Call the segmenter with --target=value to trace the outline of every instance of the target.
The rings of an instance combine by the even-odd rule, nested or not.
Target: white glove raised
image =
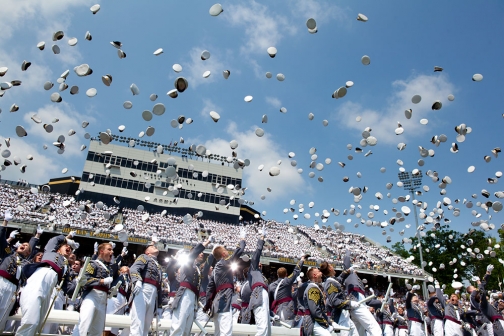
[[[414,285],[412,288],[412,290],[419,290],[420,289],[420,285]]]
[[[40,226],[39,224],[37,227],[37,234],[41,235],[44,231]]]
[[[116,246],[116,244],[114,242],[110,241],[109,244],[112,246],[113,250]]]
[[[103,279],[103,284],[108,286],[112,283],[113,279],[113,277],[108,277]]]
[[[11,210],[6,210],[4,214],[4,220],[8,222],[8,221],[12,220],[13,216],[11,212],[9,211]]]
[[[76,231],[71,231],[70,233],[69,231],[68,237],[72,238],[76,235]]]
[[[491,264],[490,263],[487,267],[487,271],[490,275],[491,274],[494,268],[495,267]]]
[[[17,237],[15,236],[19,234],[19,231],[15,230],[11,232],[9,236],[9,238],[14,239]]]
[[[94,244],[94,250],[95,254],[97,254],[99,245],[96,241]]]
[[[356,301],[350,301],[350,307],[351,309],[355,309],[360,307],[360,304]]]
[[[438,289],[440,288],[440,285],[438,281],[437,280],[433,283],[435,284],[435,288]]]
[[[274,315],[273,320],[275,321],[279,321],[280,319],[281,318],[277,315]]]
[[[21,247],[21,243],[19,241],[14,244],[14,248],[17,249],[20,245]]]
[[[86,278],[88,277],[82,276],[83,277],[79,279],[78,282],[79,286],[81,286],[81,287],[85,285],[86,284],[88,279]]]
[[[153,234],[151,240],[151,241],[155,243],[158,242],[159,242],[159,236],[158,238],[157,234]]]
[[[332,333],[334,331],[334,327],[331,325],[329,325],[328,329],[327,329],[329,333]]]
[[[133,295],[135,295],[135,296],[139,294],[142,290],[142,282],[138,281],[135,284],[135,285],[132,291]]]
[[[375,294],[375,293],[373,289],[373,288],[370,287],[369,290],[371,294]]]
[[[122,253],[125,257],[128,253],[127,247],[123,247],[121,253],[121,255]]]
[[[240,230],[240,237],[243,241],[246,237],[247,233],[246,234],[246,230],[243,226]]]
[[[265,237],[267,234],[266,226],[264,224],[261,231],[262,236]]]
[[[73,250],[79,249],[77,248],[81,245],[80,244],[71,239],[68,239],[67,237],[66,242]]]

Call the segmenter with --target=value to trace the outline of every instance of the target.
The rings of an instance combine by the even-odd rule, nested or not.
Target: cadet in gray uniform
[[[139,336],[147,336],[155,313],[157,313],[157,308],[161,308],[162,298],[162,293],[161,289],[162,279],[162,273],[161,266],[157,263],[157,258],[159,251],[155,245],[155,240],[153,244],[148,246],[143,254],[138,257],[130,269],[131,278],[134,285],[132,293],[134,296],[131,311],[131,317],[132,321],[130,330],[132,335]]]
[[[241,301],[242,299],[241,306],[241,324],[252,324],[253,322],[252,317],[253,319],[253,315],[252,313],[249,309],[250,298],[252,293],[248,280],[245,281],[242,286],[240,291]],[[243,271],[243,275],[245,279],[249,278],[248,277],[248,273],[249,269],[247,266]]]
[[[170,332],[171,336],[189,335],[191,330],[194,319],[194,313],[197,309],[197,305],[201,279],[201,273],[198,266],[203,260],[203,252],[211,241],[211,237],[203,244],[199,244],[191,250],[184,264],[179,267],[179,280],[180,284],[172,304],[173,311]]]
[[[487,268],[487,271],[483,281],[478,281],[478,292],[476,298],[480,304],[480,309],[483,315],[489,320],[490,320],[493,326],[493,334],[496,336],[504,336],[504,321],[502,315],[500,315],[495,307],[489,303],[487,299],[486,282],[493,269],[493,265],[489,265]]]
[[[409,335],[414,336],[425,336],[424,325],[423,314],[421,309],[418,303],[418,296],[413,292],[420,289],[420,285],[414,285],[411,291],[408,291],[405,302],[406,310],[407,317],[410,322],[409,329]]]
[[[212,266],[215,259],[212,254],[210,254],[203,265],[202,273],[202,277],[200,287],[199,297],[198,299],[201,304],[197,311],[196,319],[200,322],[206,323],[208,319],[208,315],[205,314],[202,307],[204,307],[206,303],[206,292],[211,275],[213,270]]]
[[[51,238],[46,245],[44,251],[41,263],[35,263],[24,265],[22,272],[27,280],[27,285],[23,288],[20,300],[20,304],[22,315],[21,324],[15,335],[28,336],[33,336],[37,332],[49,309],[51,296],[56,285],[62,279],[66,272],[68,263],[66,258],[72,253],[72,249],[78,248],[78,244],[71,239],[75,235],[75,231],[71,231],[67,237],[61,235]]]
[[[295,306],[292,293],[292,287],[300,273],[304,263],[305,256],[303,256],[296,266],[293,272],[287,277],[287,270],[282,267],[277,270],[278,280],[269,285],[269,292],[271,300],[272,300],[271,309],[274,313],[279,316],[280,320],[293,326],[295,315]]]
[[[431,319],[431,329],[434,336],[444,336],[444,322],[443,324],[444,316],[444,305],[440,302],[444,301],[443,291],[441,290],[438,282],[436,280],[435,285],[435,292],[431,292],[429,300],[427,302],[427,308],[429,312]]]
[[[29,243],[20,244],[18,248],[14,251],[8,246],[8,242],[6,238],[6,229],[7,223],[11,218],[10,213],[6,213],[4,222],[0,229],[0,247],[3,255],[3,259],[0,263],[0,291],[1,295],[0,300],[0,334],[4,331],[6,321],[17,297],[16,293],[18,289],[21,272],[22,267],[31,262],[31,260],[37,252],[36,247],[39,241],[39,238],[43,231],[39,225],[36,236],[31,238]]]
[[[307,273],[309,280],[303,295],[303,300],[306,310],[309,314],[304,315],[303,324],[301,328],[301,336],[330,336],[333,329],[325,312],[326,307],[325,306],[323,294],[318,285],[321,284],[322,274],[318,268],[310,268]]]
[[[85,271],[85,276],[80,280],[83,285],[82,304],[80,310],[79,321],[78,325],[74,328],[73,335],[76,336],[98,336],[102,335],[105,325],[106,310],[108,294],[111,285],[114,279],[114,275],[110,263],[113,253],[112,245],[108,243],[99,244],[98,251],[98,259],[90,261]]]
[[[345,281],[346,277],[349,275],[349,271],[343,271],[338,277],[334,277],[336,273],[332,265],[328,264],[327,262],[323,262],[319,269],[327,278],[323,287],[326,299],[326,305],[333,321],[341,326],[350,328],[350,331],[340,331],[340,336],[356,333],[356,328],[350,317],[349,311],[351,308],[351,301],[347,299],[346,293],[341,284]]]
[[[214,336],[231,336],[233,327],[232,318],[231,301],[234,290],[232,264],[237,263],[239,258],[244,253],[245,245],[246,232],[243,227],[240,231],[240,240],[239,245],[230,257],[227,250],[222,246],[216,246],[212,252],[217,262],[213,271],[213,275],[210,279],[207,289],[207,301],[204,310],[209,312],[214,321],[215,329]]]
[[[252,291],[249,304],[249,310],[253,312],[256,326],[257,329],[256,336],[265,336],[271,334],[271,327],[270,318],[269,301],[267,281],[263,276],[260,261],[261,256],[264,243],[264,237],[266,234],[266,228],[263,226],[261,234],[262,234],[258,241],[256,250],[252,256],[247,278]]]

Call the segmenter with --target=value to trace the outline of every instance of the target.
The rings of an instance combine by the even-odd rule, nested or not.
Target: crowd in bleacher
[[[237,224],[219,222],[192,215],[190,219],[167,213],[148,213],[139,209],[121,208],[120,204],[108,205],[99,202],[95,204],[66,195],[39,192],[36,188],[23,188],[18,186],[0,185],[0,214],[10,208],[15,220],[28,221],[45,225],[49,231],[64,228],[91,230],[97,233],[114,233],[116,215],[121,214],[120,222],[131,237],[150,238],[154,232],[164,243],[182,245],[195,245],[201,240],[197,233],[210,232],[216,238],[217,242],[232,250],[237,244]],[[267,225],[268,233],[268,243],[263,252],[265,256],[290,258],[295,259],[309,251],[312,259],[320,262],[325,261],[340,264],[345,250],[351,249],[354,264],[361,268],[374,270],[378,272],[401,273],[421,275],[422,271],[416,266],[393,254],[388,250],[365,241],[363,236],[359,234],[323,229],[301,225],[294,226],[270,220]],[[247,246],[254,247],[263,223],[240,223],[248,226]]]

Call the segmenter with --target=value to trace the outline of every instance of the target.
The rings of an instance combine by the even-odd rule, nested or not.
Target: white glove
[[[412,290],[419,290],[420,289],[420,285],[414,285],[412,288]]]
[[[96,241],[94,244],[94,251],[96,255],[98,251],[98,247],[99,245]]]
[[[135,296],[141,292],[142,290],[142,282],[138,281],[135,284],[135,285],[132,291],[133,295],[135,295]]]
[[[13,216],[11,212],[9,211],[11,210],[6,210],[4,214],[4,220],[8,222],[8,221],[12,220]]]
[[[274,315],[273,320],[275,321],[279,321],[280,319],[281,318],[277,315]]]
[[[14,248],[17,249],[20,245],[21,247],[21,243],[19,241],[14,244]]]
[[[435,288],[438,289],[440,288],[440,285],[438,281],[436,280],[434,284],[435,284]]]
[[[334,327],[331,325],[329,325],[328,329],[327,329],[329,333],[333,333],[331,332],[334,331]]]
[[[75,240],[69,239],[67,237],[66,241],[69,246],[74,250],[76,250],[79,246],[79,244],[74,241]]]
[[[71,231],[68,235],[68,237],[72,238],[76,235],[76,231]]]
[[[351,309],[355,309],[360,307],[360,304],[356,301],[350,301],[350,307]]]
[[[159,242],[159,236],[158,238],[157,234],[153,234],[151,240],[151,241],[155,243],[158,242]]]
[[[264,224],[261,231],[262,236],[265,237],[267,234],[266,226]]]
[[[37,234],[41,235],[44,231],[40,226],[39,224],[37,227]]]
[[[391,287],[390,293],[390,297],[392,297],[396,294],[395,293]]]
[[[83,277],[79,279],[78,282],[79,286],[81,286],[81,287],[85,285],[86,284],[88,279],[86,278],[88,277],[82,276]]]
[[[112,283],[113,279],[113,277],[108,277],[103,279],[103,284],[108,286]]]
[[[121,255],[122,253],[125,257],[128,253],[127,247],[123,247],[121,253]]]
[[[112,246],[113,250],[116,246],[116,244],[114,242],[110,241],[109,244]]]
[[[369,288],[369,290],[371,294],[375,294],[374,290],[372,289],[374,288]]]
[[[490,263],[487,267],[487,271],[490,275],[491,274],[494,268],[495,267],[491,264]]]
[[[9,236],[9,238],[14,239],[17,237],[15,236],[19,234],[19,231],[15,230],[11,232]]]
[[[246,230],[243,226],[240,230],[240,237],[243,241],[246,237]]]

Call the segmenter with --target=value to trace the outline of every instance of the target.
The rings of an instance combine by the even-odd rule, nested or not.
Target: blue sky
[[[24,175],[13,165],[1,173],[2,178],[42,183],[60,175],[63,168],[68,168],[71,175],[81,175],[85,154],[80,149],[86,132],[93,134],[110,128],[115,134],[119,125],[127,126],[122,135],[136,137],[150,125],[156,128],[155,134],[145,140],[169,144],[183,136],[187,144],[203,144],[214,153],[230,156],[229,140],[238,140],[238,157],[251,160],[251,165],[244,170],[244,186],[249,188],[245,197],[267,218],[309,225],[313,224],[317,213],[334,208],[341,210],[360,205],[356,211],[366,220],[372,210],[376,221],[386,221],[406,203],[393,204],[391,200],[407,193],[397,187],[398,159],[402,160],[407,171],[418,168],[419,146],[435,150],[435,156],[426,158],[422,171],[432,170],[453,180],[442,197],[438,185],[425,175],[423,181],[431,190],[418,198],[428,203],[427,214],[444,197],[472,200],[475,205],[471,210],[459,202],[460,216],[454,218],[452,210],[442,207],[454,230],[467,231],[476,220],[487,220],[498,228],[504,222],[502,214],[478,208],[475,202],[488,200],[480,196],[483,188],[491,193],[490,201],[497,201],[492,193],[502,190],[502,183],[487,183],[504,165],[490,153],[494,147],[502,147],[503,68],[501,64],[504,49],[502,40],[504,3],[500,1],[471,2],[369,1],[222,1],[224,12],[217,17],[210,16],[208,10],[214,3],[198,1],[128,1],[4,0],[0,14],[0,67],[6,66],[10,69],[0,81],[22,80],[22,85],[8,90],[0,100],[0,137],[11,137],[11,152],[29,166]],[[365,234],[382,244],[390,234],[394,242],[402,239],[397,233],[411,223],[404,236],[414,235],[413,215],[387,229],[382,236],[382,228],[362,226],[358,217],[331,214],[327,223],[344,224],[346,230]],[[79,85],[79,94],[71,96],[68,89],[62,93],[63,103],[50,103],[50,94],[57,91],[57,78],[68,68],[68,86]],[[462,123],[472,128],[456,154],[450,153],[451,142],[456,142],[454,127]],[[190,88],[174,100],[166,95],[177,76],[185,76]],[[379,144],[363,148],[363,153],[354,153],[365,127],[370,127]],[[142,120],[141,113],[161,101],[168,111],[149,122]],[[67,150],[59,156],[51,143],[72,128],[78,133],[67,138]],[[51,135],[29,118],[36,113],[46,124],[59,117]],[[180,129],[171,128],[170,121],[182,114],[195,122]],[[85,62],[92,67],[93,75],[78,78],[72,68]],[[66,36],[57,43],[61,48],[59,56],[52,53],[52,33],[63,30]],[[355,82],[345,97],[337,100],[330,95],[348,81]],[[348,191],[351,186],[370,189],[357,204]],[[306,207],[303,213],[282,213],[292,199]],[[318,149],[316,162],[325,164],[322,171],[309,168],[311,147]],[[121,41],[128,57],[120,59],[110,41]],[[433,135],[446,134],[449,140],[438,147],[429,142]],[[318,33],[310,35],[305,24],[308,18],[316,18]],[[18,138],[14,132],[17,125],[25,126],[28,137]],[[282,170],[278,177],[268,177],[268,169],[276,165]],[[111,74],[114,80],[109,88],[102,84],[101,76]],[[265,50],[272,45],[278,49],[277,57],[271,59]],[[440,111],[431,111],[431,105],[437,99],[444,104]],[[213,109],[222,116],[217,124],[208,116]],[[88,88],[97,88],[98,94],[91,99],[84,94]],[[25,73],[19,69],[24,59],[33,64]],[[203,62],[199,56],[204,49],[210,51],[211,58]],[[129,88],[134,82],[140,90],[140,95],[134,97]],[[294,152],[298,167],[291,167],[288,152]],[[405,129],[402,135],[394,135],[398,120]],[[70,37],[78,37],[78,44],[72,48],[66,43]],[[171,69],[174,63],[182,64],[183,70],[179,75]],[[89,8],[97,2],[102,9],[94,16]],[[470,80],[476,72],[485,76],[481,83]],[[45,81],[56,83],[50,92],[42,89]],[[257,127],[264,128],[265,136],[259,139],[254,133]],[[360,64],[363,54],[372,58],[369,66]],[[412,104],[411,97],[416,94],[423,96],[420,104]],[[413,108],[413,117],[407,121],[403,110]],[[370,18],[368,22],[356,21],[358,12]],[[123,101],[131,101],[134,107],[128,111],[122,107]],[[19,112],[10,113],[8,108],[14,103],[20,106]],[[47,42],[44,52],[35,48],[39,41]],[[155,103],[148,100],[152,92],[160,96]],[[232,71],[228,80],[223,79],[222,70]],[[396,150],[399,142],[407,144],[405,151]],[[91,31],[92,41],[84,40],[85,31]],[[433,73],[434,66],[443,66],[444,72]],[[79,125],[85,120],[91,123],[84,131]],[[161,56],[152,55],[157,48],[165,49]],[[243,102],[246,95],[254,96],[252,103]],[[261,125],[261,116],[268,115],[269,122]],[[471,175],[466,171],[471,164],[477,168]],[[282,82],[275,79],[277,73],[286,75]],[[491,155],[492,161],[485,163],[483,155]],[[385,197],[378,201],[375,192],[381,192]],[[202,73],[211,70],[211,77],[203,78]],[[482,216],[477,218],[470,213],[475,209]],[[25,159],[29,153],[35,157],[32,162]],[[385,187],[388,182],[395,184],[390,191]],[[379,205],[379,211],[369,209],[371,205]],[[273,73],[273,78],[266,79],[266,71]],[[447,100],[449,94],[456,96],[453,102]],[[310,112],[316,115],[312,121],[307,118]],[[279,113],[281,107],[287,108],[287,114]],[[262,164],[266,167],[261,172],[256,168]],[[418,122],[428,118],[427,126]],[[371,148],[373,155],[363,156]]]

